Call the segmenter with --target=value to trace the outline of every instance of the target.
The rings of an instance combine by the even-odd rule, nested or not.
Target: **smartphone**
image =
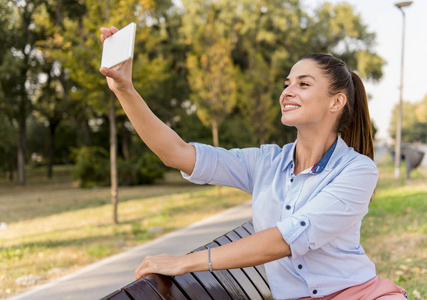
[[[114,67],[132,58],[133,58],[135,39],[136,27],[136,23],[132,22],[115,33],[111,36],[104,40],[101,62],[101,67],[105,67],[110,68]]]

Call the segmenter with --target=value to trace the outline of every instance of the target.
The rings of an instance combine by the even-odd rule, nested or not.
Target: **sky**
[[[345,0],[353,6],[356,13],[360,14],[363,24],[367,25],[369,32],[376,32],[376,44],[373,50],[385,60],[386,64],[383,68],[383,78],[377,83],[365,82],[366,92],[372,96],[369,103],[371,117],[378,129],[377,139],[391,143],[388,131],[393,107],[399,102],[399,91],[401,67],[402,29],[403,22],[402,13],[394,4],[401,1],[383,0]],[[427,94],[427,0],[414,0],[412,5],[404,8],[406,16],[404,62],[403,101],[420,102]],[[323,0],[301,0],[306,5],[315,7],[324,2]],[[329,0],[332,4],[344,2],[337,0]]]

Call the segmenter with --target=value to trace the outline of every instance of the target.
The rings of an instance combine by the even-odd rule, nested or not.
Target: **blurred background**
[[[142,200],[184,193],[193,193],[209,202],[223,203],[186,221],[194,221],[225,208],[248,200],[247,196],[226,190],[213,191],[205,187],[194,187],[182,182],[177,173],[166,168],[140,140],[99,71],[102,48],[99,28],[114,25],[119,28],[136,21],[137,27],[133,71],[134,85],[157,116],[181,135],[184,140],[206,143],[227,148],[258,146],[265,143],[285,144],[295,140],[295,130],[281,125],[278,100],[285,79],[294,63],[305,55],[316,52],[329,53],[341,58],[363,78],[367,90],[376,146],[377,161],[381,174],[377,196],[379,205],[373,207],[371,226],[365,236],[375,241],[379,226],[384,237],[393,230],[414,234],[406,237],[415,243],[412,258],[398,251],[396,261],[392,252],[376,254],[386,276],[403,283],[411,281],[410,292],[417,299],[427,297],[426,284],[426,177],[427,159],[421,160],[411,177],[407,176],[404,151],[400,176],[394,179],[392,151],[395,147],[398,110],[402,110],[402,145],[425,152],[427,140],[427,87],[426,82],[427,50],[427,0],[410,1],[400,9],[390,0],[350,0],[344,1],[284,0],[181,0],[0,0],[0,247],[1,254],[0,295],[6,297],[168,232],[184,226],[189,223],[170,224],[176,209],[152,207],[160,200]],[[400,230],[387,222],[401,213]],[[384,203],[393,193],[397,203],[384,210]],[[187,202],[183,211],[200,209],[193,202]],[[401,56],[403,44],[405,50],[403,70]],[[403,30],[403,11],[407,27]],[[142,202],[141,211],[134,210]],[[407,37],[402,44],[403,31]],[[226,200],[231,196],[236,202]]]
[[[135,137],[133,129],[98,71],[102,47],[98,39],[100,27],[114,25],[120,28],[134,20],[138,25],[134,64],[134,84],[157,115],[187,140],[206,142],[227,147],[240,147],[270,143],[283,144],[294,140],[294,130],[280,125],[277,101],[285,78],[294,62],[306,54],[317,52],[331,53],[343,59],[364,78],[370,100],[370,107],[376,141],[391,145],[395,140],[401,69],[402,14],[392,1],[270,1],[231,3],[224,1],[115,1],[111,0],[101,4],[95,1],[2,1],[1,6],[1,37],[0,112],[1,116],[0,165],[3,180],[16,181],[25,185],[25,165],[45,165],[48,178],[53,176],[53,164],[77,164],[81,167],[75,174],[83,185],[91,184],[84,166],[88,158],[108,161],[110,148],[114,148],[122,184],[138,184],[159,174],[131,175],[131,167],[141,168],[142,163],[134,160],[143,158],[155,164],[147,148]],[[427,67],[427,58],[423,54],[427,46],[427,37],[418,30],[427,26],[424,14],[427,10],[426,1],[417,1],[407,7],[403,95],[402,142],[427,141],[427,93],[422,73]],[[110,184],[108,173],[98,169],[92,176],[107,177],[92,179],[98,184]],[[88,163],[93,167],[102,167],[97,163]]]

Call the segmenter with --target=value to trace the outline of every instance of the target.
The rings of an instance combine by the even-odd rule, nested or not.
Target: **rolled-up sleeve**
[[[216,167],[217,161],[217,155],[211,150],[209,146],[201,144],[195,143],[189,143],[194,146],[196,150],[196,161],[194,169],[191,175],[181,172],[182,176],[187,180],[194,183],[199,184],[204,184],[209,183],[212,179]]]
[[[198,184],[209,184],[234,187],[242,190],[251,193],[253,188],[253,178],[260,151],[258,148],[237,149],[225,150],[227,149],[196,143],[190,143],[196,148],[196,161],[194,169],[191,175],[182,172],[182,176],[191,182]]]
[[[348,166],[327,185],[311,197],[304,206],[291,216],[287,216],[278,222],[277,226],[284,239],[291,246],[292,257],[296,258],[305,254],[310,250],[319,249],[334,240],[334,243],[339,243],[340,239],[348,239],[351,231],[358,232],[361,221],[368,211],[368,206],[377,182],[378,176],[378,171],[374,164],[360,164],[356,163],[352,166]],[[357,246],[359,242],[358,240],[353,243]]]
[[[289,217],[278,223],[277,226],[282,235],[284,239],[291,248],[291,252],[293,256],[299,256],[304,255],[300,253],[305,253],[309,242],[306,230],[309,227],[310,223],[309,219],[305,217]]]

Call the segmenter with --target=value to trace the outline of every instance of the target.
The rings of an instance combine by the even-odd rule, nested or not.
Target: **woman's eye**
[[[300,85],[303,86],[308,86],[310,85],[306,82],[301,82]]]
[[[286,89],[289,85],[290,84],[283,84],[283,89]]]

